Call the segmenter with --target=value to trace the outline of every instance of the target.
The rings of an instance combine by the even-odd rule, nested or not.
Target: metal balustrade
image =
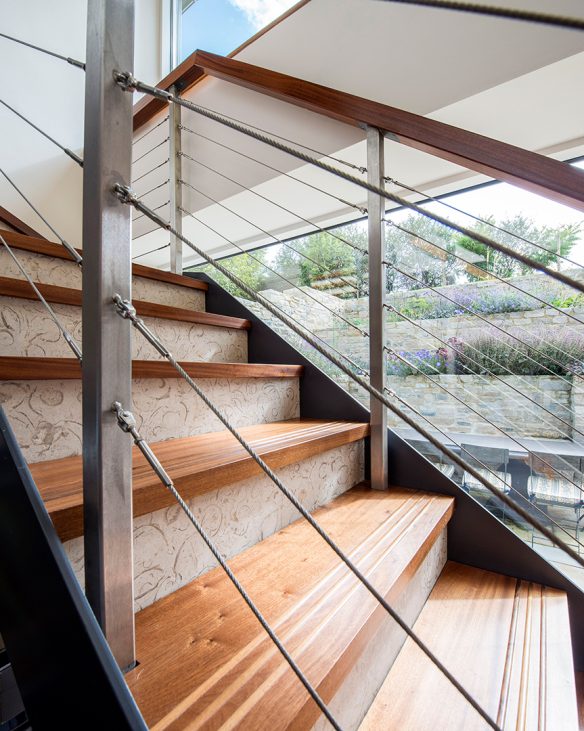
[[[371,480],[376,489],[388,488],[387,418],[392,412],[440,456],[473,484],[584,568],[576,529],[577,551],[552,529],[571,535],[538,505],[526,504],[513,496],[513,482],[508,482],[506,462],[503,478],[477,447],[453,438],[387,385],[386,354],[397,352],[386,343],[386,309],[420,329],[425,327],[386,302],[386,267],[415,280],[415,276],[385,260],[386,201],[411,210],[583,293],[583,282],[499,241],[426,209],[386,189],[386,181],[422,196],[420,190],[384,176],[384,130],[367,125],[367,166],[361,166],[201,106],[181,97],[178,85],[169,90],[149,85],[132,76],[133,0],[89,0],[87,65],[6,35],[1,36],[86,70],[85,151],[83,159],[4,101],[0,102],[84,169],[84,258],[60,235],[2,169],[1,174],[51,230],[83,272],[83,400],[86,593],[120,667],[127,669],[135,663],[133,604],[131,444],[119,438],[118,428],[129,434],[163,484],[170,491],[254,615],[334,729],[342,727],[245,590],[136,427],[136,420],[126,408],[131,402],[131,325],[165,358],[359,581],[492,729],[500,726],[473,698],[320,525],[142,321],[131,304],[131,261],[169,247],[171,272],[183,272],[183,246],[190,249],[352,381],[369,395],[371,416]],[[191,181],[183,159],[203,166],[248,191],[243,184],[182,152],[181,133],[197,135],[367,215],[369,246],[366,250],[258,192],[250,191],[309,226],[307,233],[325,233],[368,257],[369,331],[312,296],[262,260],[258,262],[369,342],[369,370],[310,330],[288,312],[269,301],[183,233],[183,219],[190,215],[246,257],[255,255],[184,207],[183,190],[188,187],[271,239],[273,246],[283,246],[327,273],[326,267],[259,223],[252,221]],[[361,207],[183,125],[182,112],[203,117],[353,185],[367,196],[367,207]],[[570,458],[546,459],[542,440],[529,445],[511,432],[511,421],[500,425],[442,385],[441,390],[480,417],[526,452],[531,466],[548,470],[583,493],[581,460],[576,468]],[[132,143],[132,91],[139,91],[169,105],[168,115]],[[146,220],[154,225],[140,237],[161,228],[169,234],[170,242],[132,257],[131,221]],[[81,349],[56,315],[2,235],[0,241],[35,292],[78,359],[82,360]],[[551,15],[491,9],[496,15],[584,30],[584,23]],[[563,364],[466,307],[467,312],[521,346],[528,346],[532,362]],[[527,400],[532,411],[537,409],[566,429],[564,436],[584,433],[515,387],[514,401]],[[167,178],[138,195],[131,187],[167,165]],[[132,165],[145,161],[158,149],[167,158],[132,179]],[[407,0],[385,0],[479,12],[469,4]],[[168,135],[132,158],[132,150],[157,129]],[[144,199],[167,186],[169,199],[152,207]],[[396,357],[436,385],[434,377],[401,353]],[[343,275],[339,280],[358,293],[358,288]],[[583,324],[577,316],[563,312],[576,326]],[[538,301],[542,300],[509,282],[505,283]],[[584,381],[584,376],[574,370],[569,376]],[[443,297],[436,287],[427,287]]]

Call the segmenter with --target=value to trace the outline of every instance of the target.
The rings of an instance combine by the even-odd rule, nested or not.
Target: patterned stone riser
[[[214,559],[180,508],[174,506],[137,518],[134,523],[135,607],[137,611],[178,589],[216,566]],[[195,498],[188,503],[225,558],[229,559],[298,519],[299,514],[265,475],[241,481]],[[309,510],[327,503],[363,479],[363,442],[343,446],[283,468],[277,472],[282,480]],[[64,544],[79,581],[83,584],[83,538],[76,538]]]
[[[7,297],[1,297],[0,302],[0,353],[5,356],[52,357],[72,357],[72,353],[55,323],[42,304],[38,301]],[[247,331],[149,317],[144,318],[149,327],[162,341],[174,356],[181,360],[224,362],[247,362]],[[81,309],[75,306],[63,305],[51,305],[60,321],[81,347],[82,342]],[[132,331],[133,357],[139,359],[160,359],[160,354],[136,331]]]
[[[43,283],[77,289],[82,289],[82,271],[75,263],[65,260],[37,254],[14,248],[13,251],[32,279]],[[132,296],[136,299],[166,305],[201,311],[205,311],[205,295],[202,291],[139,277],[133,277],[132,282],[133,291]],[[0,250],[0,268],[1,276],[21,279],[25,278],[13,260],[2,246]]]
[[[21,381],[0,383],[0,404],[5,409],[25,457],[31,463],[82,454],[81,381]],[[221,430],[223,426],[182,379],[134,379],[133,384],[133,411],[138,421],[138,428],[147,441],[159,441]],[[236,427],[285,420],[299,417],[299,379],[240,379],[201,379],[197,381],[215,405],[219,407]]]

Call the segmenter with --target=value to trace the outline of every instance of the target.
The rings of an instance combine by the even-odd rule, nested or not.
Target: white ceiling
[[[584,33],[510,21],[368,0],[313,0],[239,53],[239,59],[412,111],[562,159],[584,153]],[[249,222],[280,239],[310,230],[310,226],[292,213],[321,226],[353,218],[359,213],[336,198],[363,206],[365,199],[364,190],[308,166],[299,167],[297,160],[189,112],[185,112],[183,123],[192,129],[331,193],[326,195],[185,131],[184,151],[199,162],[183,161],[183,179],[240,215],[234,215],[202,195],[185,188],[184,207],[218,232],[214,232],[189,216],[183,223],[185,234],[211,254],[220,256],[237,250],[230,242],[244,247],[274,241]],[[365,165],[364,132],[222,81],[207,79],[188,94],[193,101],[330,155]],[[434,195],[485,180],[452,164],[389,141],[385,143],[387,174]],[[167,243],[168,237],[144,218],[135,222],[135,255]],[[163,144],[135,165],[135,178],[167,159],[167,146]],[[552,12],[584,17],[583,0],[555,0]],[[168,172],[164,164],[134,185],[139,194],[164,181]],[[163,124],[135,146],[137,158],[168,135]],[[498,0],[496,4],[550,11],[546,0]],[[169,258],[167,249],[138,259],[142,263],[165,267]],[[165,186],[144,199],[155,207],[169,200]],[[282,210],[209,169],[211,168],[288,209]],[[162,207],[160,214],[167,217],[169,207]],[[198,259],[186,255],[187,265]]]

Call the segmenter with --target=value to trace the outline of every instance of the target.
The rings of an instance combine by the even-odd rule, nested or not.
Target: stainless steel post
[[[385,265],[381,262],[385,259],[385,247],[384,226],[382,220],[384,213],[384,199],[369,191],[368,196],[369,281],[370,382],[372,386],[383,393],[385,386],[386,376],[384,350],[385,342],[385,314],[383,306],[385,301],[386,281]],[[374,489],[388,489],[388,479],[387,409],[372,396],[370,402],[371,421],[370,448],[371,484]],[[384,136],[378,129],[370,127],[367,131],[367,156],[368,182],[379,187],[384,186]]]
[[[115,401],[131,405],[131,327],[115,311],[112,300],[115,293],[131,299],[131,209],[120,202],[112,188],[117,183],[128,184],[130,180],[132,131],[132,95],[124,91],[114,82],[113,71],[133,71],[134,0],[88,0],[88,15],[84,155],[83,211],[83,468],[85,569],[86,594],[120,667],[126,669],[135,663],[133,595],[132,475],[131,441],[121,435],[112,406]]]
[[[180,183],[182,177],[181,138],[181,107],[176,104],[169,104],[169,178],[170,200],[170,224],[177,232],[182,234],[182,187]],[[172,233],[170,239],[170,267],[172,272],[182,275],[182,241]],[[173,86],[172,93],[177,94],[178,90]]]

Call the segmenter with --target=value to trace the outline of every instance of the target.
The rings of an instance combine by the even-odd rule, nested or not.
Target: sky
[[[181,61],[197,49],[224,55],[228,54],[292,6],[297,0],[196,0],[182,16],[182,32]]]
[[[568,224],[582,224],[579,243],[575,246],[569,258],[584,266],[584,213],[508,184],[501,183],[447,198],[445,202],[477,216],[483,217],[491,215],[500,221],[521,214],[533,220],[540,225],[553,227]],[[426,206],[434,212],[455,220],[461,224],[468,225],[474,223],[468,217],[457,214],[439,203]],[[584,170],[584,160],[574,165]],[[406,217],[409,212],[405,212],[397,217]]]

